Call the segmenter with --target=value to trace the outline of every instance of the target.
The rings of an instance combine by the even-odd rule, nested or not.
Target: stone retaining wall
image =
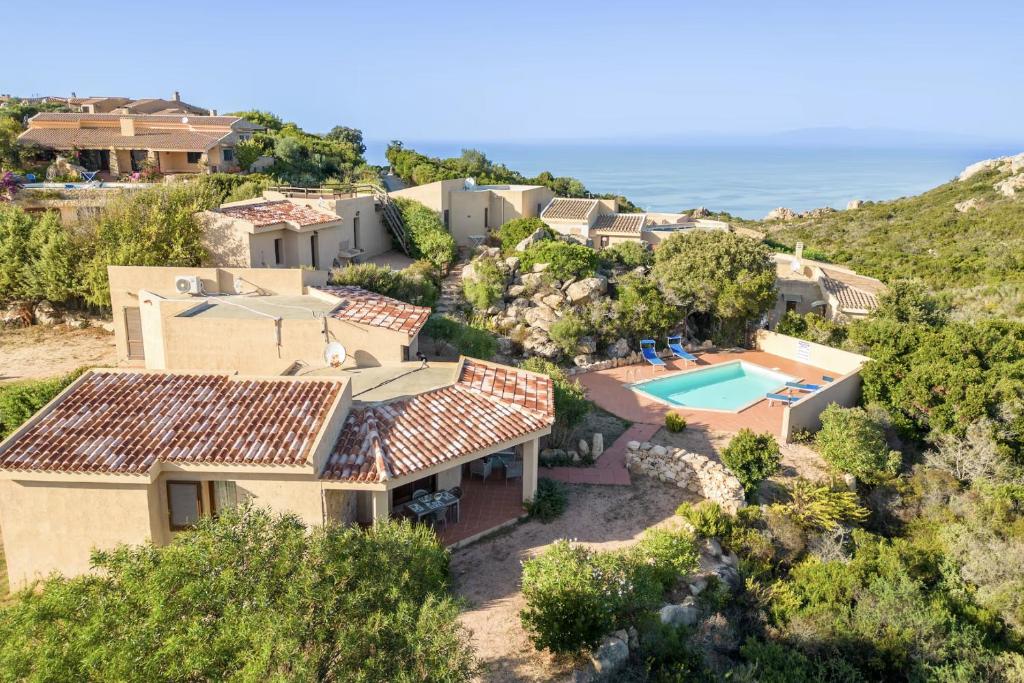
[[[627,444],[626,465],[631,472],[648,475],[666,482],[670,482],[719,504],[727,512],[734,513],[746,504],[742,485],[732,472],[720,463],[705,456],[680,449],[672,449],[646,442],[631,441]]]

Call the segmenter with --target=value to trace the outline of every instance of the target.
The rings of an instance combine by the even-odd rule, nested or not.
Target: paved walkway
[[[661,428],[657,425],[636,423],[624,432],[612,445],[608,447],[592,467],[556,467],[549,469],[541,468],[538,476],[572,484],[613,485],[631,485],[631,478],[625,464],[626,444],[631,441],[648,441]]]
[[[463,315],[461,308],[465,301],[462,294],[462,271],[468,261],[461,259],[453,265],[441,284],[440,296],[435,307],[435,312],[450,314],[462,319]]]

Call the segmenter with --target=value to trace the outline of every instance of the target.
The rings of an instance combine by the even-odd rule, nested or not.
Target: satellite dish
[[[325,347],[324,354],[324,361],[327,366],[335,368],[339,367],[345,362],[347,355],[345,347],[339,342],[331,342]]]
[[[189,120],[187,116],[183,116],[181,120],[182,123],[184,124],[188,124],[189,122]]]

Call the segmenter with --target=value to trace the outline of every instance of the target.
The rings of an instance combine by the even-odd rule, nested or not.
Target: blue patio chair
[[[788,405],[798,401],[801,397],[775,393],[767,393],[766,397],[769,401],[769,405],[772,406],[776,402],[780,402]]]
[[[665,368],[665,363],[657,354],[655,348],[656,342],[652,339],[645,339],[640,341],[642,355],[647,362],[656,368],[659,367]]]
[[[813,384],[807,384],[796,382],[786,382],[785,385],[786,387],[802,391],[809,392],[813,392],[821,389],[821,385]]]
[[[822,381],[828,383],[830,383],[834,381],[834,377],[826,375],[822,375]]]
[[[672,351],[676,358],[678,358],[687,362],[696,363],[698,360],[696,356],[686,351],[681,343],[682,337],[680,336],[669,336],[667,339],[668,348]]]

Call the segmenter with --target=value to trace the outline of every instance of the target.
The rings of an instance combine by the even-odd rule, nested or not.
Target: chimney
[[[176,90],[173,93],[173,101],[177,102],[181,102],[180,92]]]
[[[120,128],[122,136],[135,136],[135,121],[131,118],[120,118]]]
[[[209,115],[212,116],[217,116],[217,110],[215,109],[210,109],[209,111]]]
[[[795,246],[794,255],[791,264],[791,268],[792,272],[797,273],[802,271],[802,257],[804,245],[802,242],[797,242]]]
[[[802,242],[797,242],[795,246],[795,250],[794,254],[796,259],[801,260],[803,255],[804,245]]]

